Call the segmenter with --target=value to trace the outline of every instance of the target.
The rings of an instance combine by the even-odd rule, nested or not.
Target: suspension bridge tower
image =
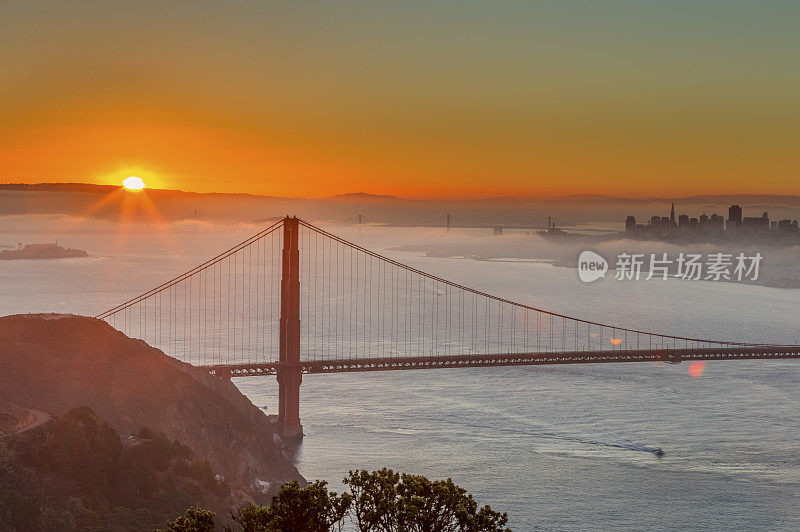
[[[281,297],[279,343],[279,355],[280,369],[276,372],[279,386],[279,397],[278,420],[282,424],[283,435],[287,437],[302,437],[302,428],[299,415],[300,387],[302,380],[302,371],[300,367],[300,309],[299,222],[296,217],[286,217],[283,222],[284,235],[282,257]]]

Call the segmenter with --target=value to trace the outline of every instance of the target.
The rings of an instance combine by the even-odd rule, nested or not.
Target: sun
[[[123,185],[125,189],[132,190],[141,190],[145,188],[145,183],[141,178],[134,176],[130,176],[123,180]]]

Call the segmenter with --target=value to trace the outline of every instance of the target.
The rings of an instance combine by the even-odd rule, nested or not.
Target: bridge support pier
[[[286,370],[280,370],[277,375],[277,379],[279,384],[279,405],[278,420],[280,424],[281,435],[286,438],[302,438],[303,434],[299,414],[299,401],[300,385],[302,382],[302,375],[300,371],[296,369],[288,369]]]
[[[281,364],[277,377],[279,388],[279,400],[278,417],[283,437],[302,438],[302,427],[299,414],[300,386],[302,379],[302,373],[300,367],[300,290],[299,267],[299,220],[295,217],[286,217],[283,222],[284,226],[284,234],[282,264],[280,333],[280,345],[279,360]]]

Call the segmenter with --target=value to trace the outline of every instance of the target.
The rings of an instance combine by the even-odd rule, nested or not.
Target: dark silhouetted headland
[[[231,486],[257,502],[266,503],[283,482],[303,479],[286,456],[282,440],[264,412],[251,403],[231,382],[218,379],[202,370],[176,360],[140,340],[131,339],[102,321],[79,316],[51,314],[11,315],[0,319],[0,402],[14,403],[23,409],[35,409],[59,418],[75,407],[88,406],[123,438],[138,434],[145,426],[187,446],[199,460],[206,460]],[[19,423],[27,414],[21,409],[7,424]]]

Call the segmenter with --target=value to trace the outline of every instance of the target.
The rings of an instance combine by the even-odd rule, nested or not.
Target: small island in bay
[[[23,247],[16,249],[0,251],[0,260],[35,259],[49,259],[64,258],[87,257],[88,253],[83,250],[62,247],[55,243],[45,243],[41,244],[28,244]]]

